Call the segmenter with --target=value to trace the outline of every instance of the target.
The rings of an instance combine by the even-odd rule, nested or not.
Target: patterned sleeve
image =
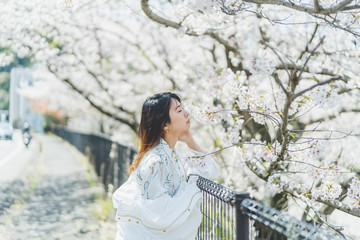
[[[166,162],[161,159],[159,155],[153,154],[148,154],[150,155],[145,155],[140,164],[137,173],[136,180],[138,183],[140,190],[143,199],[155,199],[165,194],[169,194],[170,177],[170,173],[168,171],[166,166]]]
[[[206,178],[211,179],[217,179],[219,176],[219,167],[213,158],[209,155],[190,149],[193,153],[194,155],[183,158],[185,162],[186,172],[187,170],[187,175],[194,174],[200,175]]]

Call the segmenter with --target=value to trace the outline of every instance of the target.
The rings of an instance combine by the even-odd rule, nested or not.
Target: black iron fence
[[[199,228],[197,238],[198,240],[207,239],[249,239],[245,237],[249,236],[249,228],[247,227],[249,223],[248,218],[242,214],[239,208],[237,208],[242,200],[249,198],[249,193],[238,193],[221,185],[200,176],[198,176],[197,185],[202,191],[203,195],[203,201],[201,205],[202,218],[202,222]]]
[[[201,208],[203,219],[202,223],[199,229],[197,239],[213,239],[226,240],[230,239],[245,240],[298,240],[302,239],[307,240],[335,240],[346,239],[339,235],[326,231],[319,227],[299,220],[275,209],[266,206],[250,198],[247,193],[238,193],[234,191],[200,176],[198,176],[197,185],[203,192],[203,202]]]
[[[198,177],[197,184],[203,193],[203,201],[201,205],[201,210],[203,218],[198,231],[197,239],[242,240],[296,240],[300,239],[309,240],[339,240],[344,238],[338,235],[331,233],[311,224],[297,220],[297,219],[275,209],[266,206],[254,200],[250,199],[248,193],[239,193],[207,179],[199,176]],[[136,149],[113,141],[105,135],[80,133],[63,128],[55,128],[54,133],[66,140],[73,145],[81,152],[89,158],[106,189],[109,183],[113,184],[115,189],[125,182],[128,177],[127,170],[137,151]]]
[[[98,134],[90,134],[77,132],[61,127],[54,128],[54,133],[73,145],[82,153],[87,156],[94,167],[97,174],[107,190],[109,183],[113,184],[115,189],[127,180],[128,176],[127,170],[131,163],[137,151],[134,147],[131,147],[114,141],[106,135]]]

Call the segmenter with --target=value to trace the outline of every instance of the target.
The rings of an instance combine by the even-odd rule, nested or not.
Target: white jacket
[[[196,185],[196,179],[192,178],[188,181],[185,181],[190,174],[197,174],[207,178],[214,179],[218,178],[219,170],[218,166],[210,156],[202,157],[204,158],[192,157],[182,158],[175,151],[171,150],[165,140],[161,139],[160,143],[144,155],[137,169],[130,175],[128,180],[113,194],[113,206],[117,208],[116,217],[118,227],[117,240],[194,240],[201,222],[200,204],[202,200],[202,193]],[[196,156],[205,155],[194,151]]]

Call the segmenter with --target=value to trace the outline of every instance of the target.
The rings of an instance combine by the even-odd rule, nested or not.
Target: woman
[[[140,126],[138,133],[141,141],[140,151],[129,168],[130,178],[113,194],[113,205],[117,209],[116,216],[118,228],[117,239],[136,240],[194,240],[201,221],[201,215],[199,207],[202,198],[202,194],[193,178],[187,181],[187,177],[191,174],[198,174],[208,178],[216,179],[218,175],[218,166],[210,156],[183,158],[178,155],[174,148],[178,140],[186,143],[189,148],[198,156],[204,155],[204,151],[197,145],[190,132],[190,122],[189,113],[183,109],[180,97],[174,93],[167,92],[156,94],[147,98],[143,105]]]

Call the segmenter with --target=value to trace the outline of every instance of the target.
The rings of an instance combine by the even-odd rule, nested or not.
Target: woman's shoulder
[[[160,156],[151,150],[150,150],[143,156],[143,160],[142,158],[141,162],[150,162],[152,163],[157,162],[161,162],[162,160]]]
[[[161,165],[165,163],[166,161],[166,159],[160,154],[158,152],[151,149],[144,155],[139,166],[139,168],[144,168],[156,165]]]

